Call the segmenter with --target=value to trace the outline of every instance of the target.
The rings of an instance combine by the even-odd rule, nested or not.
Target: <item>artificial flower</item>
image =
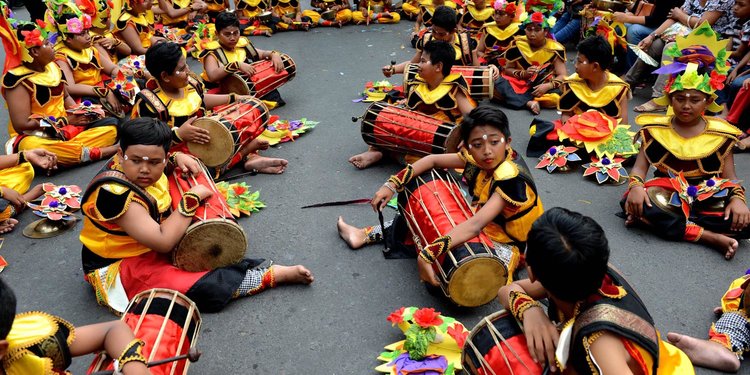
[[[445,332],[452,337],[456,341],[458,348],[463,348],[466,339],[469,333],[461,323],[456,323],[449,327]]]
[[[403,322],[404,321],[403,316],[405,309],[405,307],[401,307],[400,309],[393,312],[385,319],[393,324],[392,325],[392,326]]]
[[[621,182],[623,178],[627,178],[628,176],[626,169],[620,164],[625,160],[621,158],[615,158],[611,159],[606,157],[599,159],[595,157],[592,157],[592,162],[582,165],[585,169],[583,175],[585,177],[594,175],[598,183],[601,184],[611,179],[615,183]]]
[[[44,197],[41,204],[44,205],[48,205],[54,201],[61,203],[72,209],[76,209],[80,208],[80,204],[82,189],[76,185],[62,185],[58,186],[51,183],[43,183],[42,188],[44,192]]]
[[[542,13],[540,12],[534,12],[531,16],[531,22],[535,23],[542,24],[544,20],[544,17]]]
[[[69,18],[66,22],[66,27],[67,33],[78,34],[82,32],[83,32],[84,28],[83,24],[79,18]]]
[[[567,165],[568,161],[582,161],[576,153],[579,149],[575,147],[568,147],[561,145],[551,147],[545,154],[540,157],[540,161],[535,167],[539,169],[545,168],[550,174],[559,168],[564,170]]]
[[[33,30],[21,31],[22,36],[23,34],[24,39],[23,41],[27,48],[35,47],[39,47],[43,45],[43,41],[41,37],[41,33],[39,29],[35,29]]]
[[[436,312],[434,308],[423,308],[416,311],[413,315],[413,319],[416,324],[423,328],[427,328],[440,325],[444,322],[440,317],[440,313]]]
[[[720,90],[724,88],[724,83],[727,77],[726,76],[719,73],[715,70],[712,70],[710,76],[710,87],[715,90]]]

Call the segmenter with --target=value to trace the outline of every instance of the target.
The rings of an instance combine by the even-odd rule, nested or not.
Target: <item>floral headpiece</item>
[[[536,23],[542,25],[543,28],[548,29],[552,28],[556,23],[556,17],[553,16],[563,9],[563,0],[528,0],[525,4],[526,11],[520,18],[523,27],[531,23]]]
[[[493,7],[495,10],[502,11],[509,15],[515,15],[517,10],[519,9],[515,1],[497,0],[493,3]]]
[[[2,14],[0,21],[0,36],[6,53],[6,57],[4,67],[4,73],[10,69],[21,65],[25,62],[29,63],[33,61],[33,57],[29,53],[30,48],[42,46],[47,39],[54,44],[57,34],[48,32],[46,23],[38,19],[35,23],[14,19],[12,12],[5,2],[0,1],[0,10]],[[32,25],[34,29],[20,31],[20,36],[17,30],[20,28],[28,28],[27,25]]]
[[[48,10],[47,15],[47,19],[49,23],[65,36],[67,34],[79,34],[91,28],[92,24],[91,18],[88,14],[84,14],[74,3],[68,0],[47,0],[46,3]]]
[[[654,100],[657,104],[670,106],[669,94],[678,91],[693,89],[700,91],[715,99],[717,98],[716,91],[723,88],[730,66],[728,61],[729,53],[726,49],[728,39],[720,40],[718,35],[707,22],[703,22],[698,28],[694,29],[686,37],[678,37],[673,45],[665,51],[666,55],[674,58],[674,62],[664,61],[661,68],[653,72],[657,74],[669,74],[670,77],[665,87],[663,96]],[[722,111],[722,106],[717,104],[715,100],[706,108],[713,113]],[[699,67],[706,73],[698,73]]]
[[[91,18],[91,26],[101,29],[105,29],[108,28],[107,21],[110,17],[111,10],[114,5],[111,0],[76,0],[75,3],[80,10]]]

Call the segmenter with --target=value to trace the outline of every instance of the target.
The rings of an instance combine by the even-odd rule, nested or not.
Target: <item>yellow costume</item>
[[[227,10],[229,7],[229,2],[226,0],[208,0],[204,2],[206,2],[208,11],[211,18],[215,18],[215,14]]]
[[[465,29],[475,32],[479,31],[485,24],[493,21],[492,17],[494,13],[494,8],[487,6],[479,11],[474,4],[470,2],[466,6],[465,10],[462,16],[460,16],[460,25]],[[478,0],[482,2],[486,0]]]
[[[401,8],[404,14],[410,19],[415,19],[420,13],[422,4],[430,0],[421,1],[417,0],[404,1]]]
[[[115,37],[111,31],[107,31],[106,33],[102,34],[98,34],[94,32],[91,33],[92,41],[92,45],[99,43],[102,39],[108,38],[114,40],[115,42],[109,49],[105,49],[108,55],[107,57],[114,63],[117,64],[119,60],[119,57],[117,53],[117,46],[123,42]]]
[[[101,57],[98,51],[93,47],[86,48],[82,51],[75,51],[66,46],[62,42],[55,46],[56,51],[55,56],[56,60],[67,64],[73,72],[73,76],[76,84],[80,84],[92,86],[103,86]]]
[[[435,9],[440,6],[446,6],[452,9],[457,10],[457,4],[450,0],[446,0],[441,4],[436,4],[431,0],[426,0],[421,3],[420,9],[420,13],[422,18],[422,27],[426,28],[432,25],[432,19]]]
[[[244,35],[254,35],[257,33],[273,32],[272,28],[260,21],[258,17],[264,12],[270,11],[268,2],[264,0],[241,0],[237,5],[238,16],[240,19],[241,26]],[[246,26],[244,22],[248,23]]]
[[[148,89],[144,89],[137,95],[132,114],[132,118],[145,117],[152,117],[157,118],[165,122],[172,128],[180,126],[190,118],[203,116],[205,112],[205,107],[203,101],[203,84],[189,77],[187,86],[183,88],[183,94],[181,98],[177,99],[170,97],[161,89],[156,81],[152,80],[147,83]]]
[[[34,168],[29,162],[25,162],[18,165],[0,170],[0,187],[5,187],[14,190],[19,193],[22,194],[26,193],[30,187],[34,177]],[[15,209],[8,201],[0,199],[0,223],[16,215]]]
[[[169,17],[166,13],[160,15],[161,23],[166,26],[182,25],[186,25],[186,24],[192,11],[181,16],[174,18]],[[189,9],[191,5],[192,0],[166,0],[171,3],[171,4],[174,9]],[[207,6],[209,3],[207,1]]]
[[[13,147],[14,152],[39,148],[43,148],[57,154],[59,163],[64,166],[71,166],[92,160],[99,160],[98,148],[115,144],[117,137],[117,127],[110,123],[88,128],[67,140],[51,139],[36,135],[25,135],[19,136],[14,127],[9,122],[9,133],[12,138],[8,141]],[[65,96],[64,81],[60,68],[54,63],[50,63],[46,67],[44,72],[36,72],[24,66],[20,66],[9,70],[3,78],[2,88],[4,96],[6,90],[15,88],[20,86],[27,90],[31,96],[30,111],[32,116],[44,119],[54,117],[55,121],[67,122],[64,100]]]
[[[295,21],[299,9],[299,4],[298,0],[271,0],[271,8],[274,16],[279,18],[279,21],[275,20],[277,31],[296,30],[306,30],[309,28],[311,20],[309,16],[305,16],[304,13],[300,14],[301,22],[294,21],[290,24],[282,21],[281,18],[285,16]]]
[[[199,57],[200,61],[205,65],[205,58],[210,55],[214,57],[219,65],[223,67],[233,63],[251,63],[260,60],[259,54],[251,42],[246,37],[240,37],[234,49],[230,51],[222,47],[218,41],[211,41],[206,46]],[[204,67],[204,72],[201,73],[201,79],[205,82],[214,82],[209,79]]]
[[[302,14],[310,18],[314,23],[326,26],[336,26],[322,19],[321,14],[334,6],[343,6],[344,8],[337,11],[334,20],[343,25],[352,21],[353,17],[353,11],[347,7],[342,0],[321,0],[312,2],[314,7],[318,8],[318,11],[308,10],[304,10]]]
[[[605,86],[596,91],[592,91],[588,86],[584,80],[575,73],[565,79],[558,105],[558,110],[564,112],[571,112],[575,115],[594,109],[614,118],[622,118],[623,110],[627,111],[627,108],[621,108],[621,101],[624,97],[629,99],[632,95],[628,84],[615,75],[608,72],[608,81]]]
[[[444,78],[440,85],[432,90],[429,89],[426,82],[418,75],[415,81],[418,83],[410,87],[407,96],[406,106],[411,109],[428,115],[444,121],[455,123],[459,123],[462,119],[463,115],[458,105],[457,97],[458,93],[462,93],[469,101],[473,102],[469,95],[468,86],[464,78],[459,74],[450,74]]]
[[[369,10],[369,23],[378,23],[385,24],[398,23],[400,20],[400,15],[391,9],[389,3],[386,7],[386,1],[382,0],[380,1],[366,0],[364,4],[364,9],[359,9],[356,11],[352,12],[352,18],[354,23],[359,24],[366,23],[367,18],[364,13]],[[374,11],[377,9],[382,11],[378,12]],[[388,11],[388,15],[384,14]]]
[[[455,51],[455,56],[454,65],[459,65],[470,66],[474,65],[473,52],[471,47],[470,38],[468,34],[464,32],[454,32],[453,46]],[[416,42],[416,48],[419,52],[423,50],[425,44],[433,39],[432,32],[427,32]]]
[[[154,31],[153,27],[154,23],[154,13],[150,10],[148,10],[142,14],[135,16],[125,10],[116,21],[114,33],[118,36],[118,39],[122,40],[122,38],[119,34],[127,28],[131,27],[138,33],[142,46],[147,49],[151,46],[151,39],[154,35]]]
[[[71,374],[64,370],[70,365],[72,360],[69,347],[75,339],[75,327],[65,320],[42,312],[35,311],[17,314],[7,338],[9,345],[7,354],[2,360],[2,367],[7,375],[50,375]]]
[[[514,36],[520,31],[520,23],[511,23],[506,28],[502,29],[498,26],[496,22],[490,22],[483,25],[482,33],[485,39],[485,51],[481,51],[486,55],[493,54],[501,54],[509,47],[514,40]]]

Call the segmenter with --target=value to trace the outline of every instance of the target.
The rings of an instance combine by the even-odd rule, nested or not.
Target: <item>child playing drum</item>
[[[62,319],[42,312],[27,312],[16,315],[16,298],[12,289],[0,278],[0,375],[32,375],[54,373],[65,373],[66,368],[71,364],[72,357],[77,357],[104,350],[113,358],[118,358],[121,372],[126,375],[151,374],[146,365],[146,358],[140,353],[144,342],[135,338],[130,328],[125,322],[117,320],[109,322],[77,327]]]
[[[188,272],[172,265],[170,253],[184,235],[202,201],[212,194],[208,187],[198,184],[183,194],[178,209],[170,214],[166,212],[172,203],[164,170],[168,167],[177,168],[186,173],[200,173],[202,167],[196,159],[178,152],[167,155],[171,142],[170,128],[160,120],[149,118],[138,118],[126,122],[121,133],[120,148],[117,154],[92,181],[82,199],[82,210],[85,216],[83,229],[81,233],[83,267],[86,280],[93,286],[99,303],[119,312],[123,312],[129,299],[144,290],[160,287],[176,290],[188,296],[203,312],[219,311],[231,300],[259,293],[278,284],[291,283],[310,284],[313,280],[312,272],[302,266],[261,266],[261,261],[245,259],[235,264],[205,272]]]
[[[453,47],[446,42],[434,40],[426,44],[423,52],[419,52],[420,57],[419,66],[418,84],[412,85],[409,89],[405,103],[408,108],[434,117],[440,120],[456,123],[460,122],[462,117],[470,112],[476,104],[469,96],[468,86],[462,75],[450,73],[455,55]],[[381,160],[383,156],[383,151],[371,146],[367,151],[351,157],[348,161],[361,170]]]
[[[433,155],[426,156],[390,178],[376,193],[371,202],[374,210],[381,211],[389,200],[413,178],[435,168],[443,169],[464,168],[463,176],[469,185],[475,212],[470,219],[457,226],[446,235],[425,246],[418,256],[418,267],[421,279],[435,286],[439,283],[430,265],[437,257],[483,232],[495,242],[514,245],[513,254],[508,270],[510,276],[520,261],[520,249],[524,249],[527,233],[532,223],[544,211],[532,178],[523,162],[510,147],[511,139],[507,117],[502,111],[487,105],[480,105],[469,113],[461,124],[461,136],[466,148],[455,154]],[[348,224],[340,217],[338,221],[338,231],[343,240],[354,250],[369,244],[384,241],[383,228],[379,227],[356,228]]]
[[[191,142],[208,145],[211,141],[208,131],[191,124],[196,119],[205,115],[205,108],[212,108],[221,105],[234,103],[243,97],[234,95],[204,94],[203,85],[188,74],[190,70],[181,48],[173,42],[163,42],[148,49],[146,56],[146,67],[154,79],[147,82],[147,88],[138,94],[131,118],[146,117],[156,117],[167,123],[172,129],[174,143]],[[244,169],[261,173],[278,174],[283,173],[288,163],[285,159],[263,157],[254,152],[260,149],[268,148],[268,142],[252,141],[239,151],[243,157],[237,160],[245,160]]]
[[[640,298],[619,272],[608,265],[610,251],[607,238],[601,226],[590,218],[563,208],[555,207],[545,212],[532,226],[528,236],[526,255],[528,278],[500,288],[498,295],[500,303],[522,323],[531,357],[539,364],[547,363],[551,372],[571,370],[578,374],[619,374],[624,373],[645,374],[694,374],[693,367],[683,352],[662,340],[649,313]],[[549,311],[546,315],[539,300],[549,299]],[[563,324],[557,327],[552,321]]]

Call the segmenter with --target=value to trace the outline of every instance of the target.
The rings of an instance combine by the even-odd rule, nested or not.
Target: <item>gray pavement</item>
[[[375,224],[377,217],[368,206],[360,205],[301,210],[301,206],[318,202],[369,197],[398,166],[392,163],[360,171],[346,162],[349,156],[365,149],[357,126],[349,118],[363,113],[366,105],[351,103],[368,80],[382,79],[379,68],[393,59],[401,61],[410,58],[414,51],[408,46],[409,22],[393,25],[356,26],[279,34],[269,38],[257,37],[252,40],[259,48],[280,50],[293,56],[298,66],[298,76],[280,90],[288,105],[273,112],[290,120],[305,117],[321,122],[317,127],[294,143],[286,143],[264,154],[289,159],[289,169],[281,176],[256,175],[245,179],[269,206],[250,218],[239,219],[249,238],[248,256],[268,258],[280,264],[304,264],[312,270],[316,277],[314,285],[283,287],[231,303],[222,313],[204,314],[199,346],[205,355],[192,368],[194,374],[372,374],[382,347],[403,337],[384,318],[400,306],[431,306],[462,321],[469,328],[500,307],[496,301],[478,309],[462,309],[429,295],[418,281],[413,260],[385,260],[376,246],[353,252],[337,237],[335,223],[339,214],[355,225]],[[666,242],[644,231],[625,229],[622,219],[615,216],[624,187],[600,186],[582,179],[578,173],[549,175],[541,170],[533,170],[545,207],[563,206],[593,217],[606,229],[612,248],[612,261],[627,277],[643,298],[663,335],[672,330],[704,338],[713,319],[712,311],[731,280],[743,274],[750,263],[750,246],[743,240],[735,260],[728,262],[712,250],[692,244]],[[79,223],[75,231],[53,239],[33,240],[21,236],[19,229],[6,237],[0,253],[11,263],[1,275],[15,289],[19,300],[19,311],[42,310],[61,316],[78,326],[115,318],[104,308],[97,305],[90,286],[83,281],[80,258]],[[35,182],[53,181],[85,187],[101,165],[97,163],[49,177],[38,176]],[[512,123],[513,143],[521,151],[528,141],[528,126],[532,117],[527,111],[506,111]],[[750,171],[746,154],[736,158],[739,177],[748,179]],[[84,373],[92,357],[76,359],[71,369],[76,374]],[[19,218],[22,227],[34,219],[34,214],[25,211]],[[542,118],[555,119],[555,111],[543,111]],[[630,108],[646,100],[638,93]],[[7,111],[0,112],[0,122],[7,122]],[[741,373],[750,373],[749,366],[743,366]],[[199,66],[194,60],[190,65],[194,70]],[[714,373],[699,369],[698,374]]]

